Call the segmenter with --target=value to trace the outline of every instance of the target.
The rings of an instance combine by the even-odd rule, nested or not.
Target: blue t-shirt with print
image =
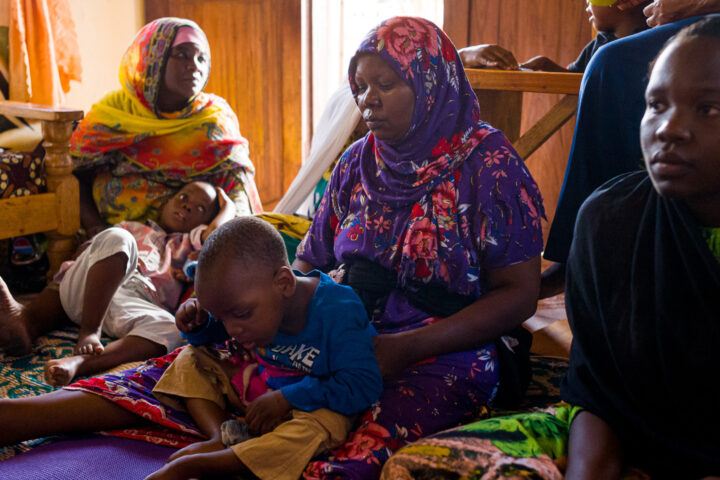
[[[353,414],[365,409],[378,399],[382,391],[382,380],[374,353],[372,338],[377,333],[368,320],[366,311],[360,299],[350,287],[337,284],[328,275],[315,270],[307,274],[295,271],[296,276],[319,277],[319,282],[308,309],[305,328],[296,335],[277,334],[269,346],[256,349],[256,353],[269,364],[298,371],[305,375],[270,376],[267,383],[270,388],[281,390],[285,398],[297,409],[309,411],[325,408],[344,414]],[[212,317],[204,329],[183,336],[193,345],[200,345],[221,342],[230,338],[221,323]]]

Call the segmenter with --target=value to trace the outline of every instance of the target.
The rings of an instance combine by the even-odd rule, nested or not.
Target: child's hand
[[[237,457],[231,449],[225,448],[215,451],[186,455],[168,462],[163,468],[148,476],[145,480],[181,480],[201,478],[236,478],[235,474],[247,472],[247,468],[243,464]]]
[[[520,67],[526,69],[535,71],[558,72],[565,72],[569,71],[566,68],[559,65],[552,60],[547,57],[543,56],[536,56],[525,62],[519,65]]]
[[[171,269],[171,274],[174,279],[181,282],[186,283],[190,283],[192,280],[188,278],[185,274],[182,269],[172,268]]]
[[[513,54],[509,51],[497,45],[491,44],[484,44],[482,45],[472,46],[461,49],[458,52],[463,63],[467,67],[494,68],[508,70],[518,70],[518,63]]]
[[[245,420],[248,425],[248,429],[252,435],[259,435],[267,433],[271,431],[286,419],[287,415],[293,407],[285,398],[279,389],[262,395],[249,404],[247,408]]]
[[[188,474],[182,465],[185,462],[177,461],[173,461],[166,464],[160,469],[145,478],[145,480],[184,480],[195,477],[194,475]]]
[[[218,187],[215,187],[218,199],[219,210],[216,216],[207,227],[201,238],[203,243],[212,232],[227,221],[235,217],[236,213],[236,208],[235,204],[227,195],[224,190]]]
[[[223,189],[218,187],[214,187],[217,193],[219,209],[219,213],[215,219],[214,219],[213,223],[217,223],[216,227],[225,222],[227,219],[232,218],[236,215],[236,208],[235,203],[231,200]]]
[[[176,313],[175,318],[177,328],[184,333],[189,333],[206,325],[209,320],[209,313],[201,308],[196,298],[191,298],[181,304]]]
[[[218,201],[219,209],[221,210],[226,207],[227,204],[231,204],[233,203],[226,193],[223,189],[219,187],[215,187],[216,192],[218,197]]]
[[[224,449],[225,447],[220,439],[212,439],[205,441],[193,443],[177,451],[168,458],[168,462],[171,462],[185,456],[219,451]]]

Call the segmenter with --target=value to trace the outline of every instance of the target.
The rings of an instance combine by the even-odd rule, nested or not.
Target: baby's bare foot
[[[81,331],[76,344],[73,350],[73,355],[98,355],[103,352],[104,348],[100,341],[98,333],[85,333]]]
[[[0,277],[0,349],[4,350],[6,354],[14,356],[24,355],[28,353],[32,350],[32,340],[28,331],[27,326],[29,320],[26,307],[15,300],[9,290],[5,282]]]
[[[45,376],[47,383],[56,387],[68,385],[74,378],[80,365],[84,362],[84,357],[79,355],[49,360],[44,367]]]

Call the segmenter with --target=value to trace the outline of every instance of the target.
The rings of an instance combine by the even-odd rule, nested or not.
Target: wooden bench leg
[[[58,221],[57,229],[46,233],[48,241],[47,246],[47,253],[50,266],[48,274],[49,279],[55,274],[63,261],[71,257],[75,248],[75,236],[80,227],[79,216],[80,209],[79,198],[79,183],[72,173],[73,165],[69,152],[68,142],[72,132],[72,121],[44,120],[42,126],[44,140],[43,144],[46,150],[45,163],[48,191],[56,194],[56,213]]]

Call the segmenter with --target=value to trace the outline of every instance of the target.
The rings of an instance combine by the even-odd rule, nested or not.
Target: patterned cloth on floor
[[[38,339],[33,353],[23,357],[5,357],[0,352],[0,398],[15,398],[51,392],[55,389],[44,381],[43,366],[49,360],[70,355],[77,336],[77,327],[69,327],[54,331]],[[559,386],[567,365],[566,360],[549,357],[532,357],[533,379],[529,387],[523,408],[544,407],[559,401]],[[145,440],[151,443],[181,447],[197,440],[197,437],[166,429],[143,430],[139,429],[127,429],[129,430],[108,432],[114,435]],[[0,449],[0,461],[52,440],[41,439]],[[117,372],[127,369],[130,365],[126,364],[113,370]],[[184,429],[193,430],[188,421]],[[493,414],[504,414],[508,412],[493,412]],[[110,338],[102,338],[105,343]]]
[[[43,367],[47,361],[54,359],[72,355],[72,350],[77,338],[78,327],[68,326],[62,329],[55,330],[43,336],[39,337],[31,354],[20,357],[5,356],[0,349],[0,398],[16,398],[39,395],[53,391],[55,388],[45,382]],[[17,454],[47,441],[47,439],[40,439],[8,447],[0,447],[0,461],[4,460]],[[109,337],[103,336],[102,340],[105,344],[110,341]],[[119,368],[127,368],[131,364],[126,364]]]

